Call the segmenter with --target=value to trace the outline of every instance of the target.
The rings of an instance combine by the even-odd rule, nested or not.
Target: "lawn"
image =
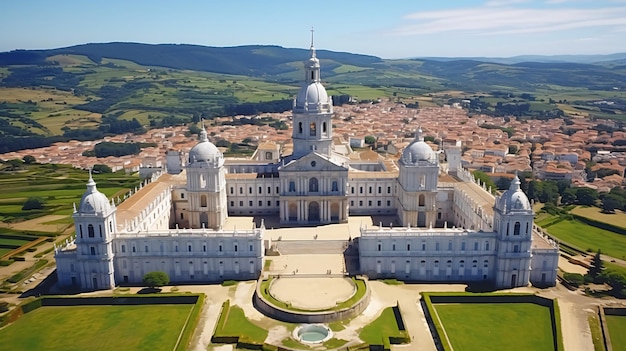
[[[590,249],[595,252],[599,248],[604,254],[618,258],[626,258],[626,236],[595,227],[589,225],[577,220],[564,220],[545,228],[549,233],[557,238],[582,250]]]
[[[231,306],[228,304],[224,304],[218,325],[218,329],[214,332],[216,336],[245,336],[246,340],[261,344],[264,342],[268,335],[268,331],[254,324],[247,319],[242,308],[235,305]]]
[[[385,337],[402,337],[406,336],[406,331],[400,331],[394,314],[393,307],[386,307],[377,319],[363,328],[359,335],[360,340],[372,345],[379,345],[384,344],[383,339]]]
[[[42,307],[23,316],[16,322],[0,331],[0,344],[4,350],[62,350],[66,351],[101,350],[169,350],[173,350],[188,315],[193,305],[131,305],[127,306],[84,306],[62,307]]]
[[[617,227],[626,228],[626,213],[618,210],[613,214],[602,213],[600,208],[596,207],[577,206],[570,212],[583,217],[602,222],[610,224]]]
[[[626,350],[626,316],[606,315],[606,320],[608,327],[610,337],[612,346],[614,351],[622,351]]]
[[[462,304],[433,304],[452,346],[456,350],[476,350],[485,351],[492,350],[496,351],[503,350],[554,350],[554,346],[549,308],[530,303],[464,303]]]

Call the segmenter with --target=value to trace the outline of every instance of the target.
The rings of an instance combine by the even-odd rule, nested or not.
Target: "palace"
[[[534,225],[532,208],[516,176],[509,189],[495,198],[460,167],[461,146],[453,145],[436,152],[426,143],[419,128],[412,143],[397,157],[383,157],[371,151],[357,153],[332,132],[333,103],[321,82],[320,64],[312,41],[309,59],[304,62],[304,82],[293,102],[292,153],[284,155],[280,146],[261,145],[250,159],[227,159],[211,141],[203,127],[197,144],[187,153],[172,150],[167,153],[167,170],[122,202],[116,204],[99,191],[90,174],[86,191],[73,215],[76,231],[75,239],[55,249],[59,284],[88,290],[109,289],[118,284],[140,284],[144,274],[153,271],[165,271],[173,283],[257,279],[261,273],[265,249],[269,247],[264,223],[248,230],[223,229],[230,216],[274,217],[284,226],[321,225],[347,222],[350,215],[387,216],[394,219],[391,227],[361,228],[360,235],[349,242],[358,250],[360,272],[372,278],[395,278],[399,280],[457,282],[487,281],[502,289],[532,284],[547,286],[555,284],[559,245],[539,234]]]

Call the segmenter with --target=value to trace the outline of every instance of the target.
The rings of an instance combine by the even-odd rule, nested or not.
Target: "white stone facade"
[[[293,102],[293,155],[280,155],[281,146],[266,145],[250,159],[225,159],[202,129],[198,143],[186,154],[170,150],[167,155],[167,174],[144,186],[119,205],[112,204],[97,189],[91,177],[79,208],[75,210],[76,240],[56,249],[57,271],[60,285],[78,286],[84,289],[107,289],[119,284],[139,284],[146,272],[165,271],[173,282],[208,282],[229,279],[256,279],[262,270],[264,227],[241,230],[223,230],[229,216],[276,216],[283,225],[319,225],[347,222],[350,215],[384,215],[391,219],[388,228],[362,228],[358,242],[361,272],[372,278],[392,277],[402,280],[460,282],[488,281],[500,288],[526,285],[530,282],[540,285],[555,285],[558,246],[537,234],[533,224],[533,211],[516,181],[507,192],[495,198],[471,179],[471,175],[459,168],[461,147],[458,143],[445,148],[447,163],[440,164],[441,157],[425,143],[420,129],[398,159],[387,159],[375,154],[366,160],[333,151],[332,102],[320,80],[320,65],[312,44],[311,56],[305,63],[305,81]]]

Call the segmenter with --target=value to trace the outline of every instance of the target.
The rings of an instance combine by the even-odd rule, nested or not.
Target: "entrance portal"
[[[318,202],[311,202],[309,205],[308,217],[308,221],[311,222],[319,222],[320,220],[320,207]]]

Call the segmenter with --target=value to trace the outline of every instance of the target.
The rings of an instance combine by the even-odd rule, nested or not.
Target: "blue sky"
[[[269,1],[239,0],[221,1],[199,0],[176,1],[142,0],[71,1],[67,0],[5,0],[0,6],[0,50],[55,48],[85,43],[118,41],[152,43],[185,43],[212,46],[231,46],[251,44],[263,44],[308,48],[311,25],[315,27],[315,47],[323,49],[375,55],[384,58],[436,56],[460,57],[471,56],[505,57],[526,54],[606,54],[626,51],[626,0],[519,0],[371,1],[367,0],[355,1]]]

